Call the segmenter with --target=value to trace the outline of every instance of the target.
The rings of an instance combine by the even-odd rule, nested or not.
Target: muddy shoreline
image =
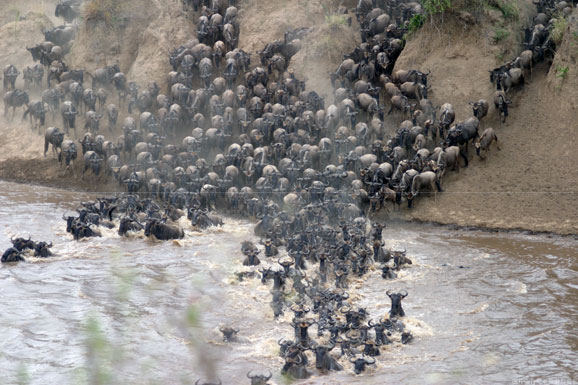
[[[5,181],[42,187],[54,188],[77,192],[111,194],[123,192],[122,186],[111,182],[103,184],[101,179],[94,182],[88,175],[84,181],[78,177],[74,178],[69,174],[64,176],[64,170],[58,166],[58,162],[54,159],[48,157],[43,159],[11,159],[0,161],[0,180]],[[553,227],[543,230],[537,230],[530,227],[522,227],[518,226],[506,227],[495,224],[483,225],[472,223],[464,223],[464,219],[454,222],[450,222],[431,219],[424,219],[402,206],[401,212],[387,212],[383,211],[371,218],[379,220],[385,220],[388,225],[393,225],[397,223],[419,223],[453,230],[470,231],[479,231],[487,233],[507,233],[531,235],[560,236],[578,240],[578,233],[569,231],[562,227]],[[77,162],[74,170],[76,175],[82,175],[82,166]]]

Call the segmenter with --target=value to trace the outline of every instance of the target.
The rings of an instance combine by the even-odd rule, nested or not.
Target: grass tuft
[[[86,21],[99,22],[106,24],[108,26],[114,26],[118,21],[122,2],[117,0],[91,0],[84,4],[84,17]]]
[[[551,32],[551,37],[554,42],[558,47],[562,42],[563,38],[568,25],[568,20],[562,15],[560,15],[555,19],[553,28]]]
[[[325,23],[332,28],[337,27],[341,25],[346,25],[348,24],[346,16],[342,14],[337,14],[333,13],[335,14],[326,14],[325,17]]]
[[[505,40],[509,37],[510,33],[508,30],[500,27],[496,27],[494,30],[494,37],[493,39],[495,43],[498,43]]]

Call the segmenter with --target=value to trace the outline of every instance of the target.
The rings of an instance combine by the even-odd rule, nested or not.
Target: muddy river
[[[113,231],[105,231],[103,237],[76,242],[66,233],[62,214],[71,212],[81,201],[93,198],[85,194],[0,182],[0,248],[7,249],[12,235],[30,236],[36,240],[53,241],[56,257],[46,260],[29,259],[26,263],[0,266],[0,369],[0,384],[192,384],[199,378],[220,378],[223,384],[248,384],[247,371],[274,372],[272,382],[283,385],[286,381],[279,373],[283,361],[278,356],[278,338],[293,338],[289,311],[284,318],[274,322],[269,304],[271,299],[270,288],[257,279],[238,282],[234,273],[249,269],[241,265],[240,241],[253,237],[251,222],[228,218],[223,228],[200,233],[188,231],[184,241],[159,243],[136,237],[122,239]],[[416,338],[410,345],[393,344],[383,349],[376,365],[360,376],[354,376],[351,365],[342,358],[346,370],[293,383],[307,384],[570,384],[578,382],[578,241],[572,238],[460,231],[414,224],[393,223],[383,232],[387,248],[406,249],[415,263],[394,280],[384,282],[378,270],[371,272],[364,281],[352,281],[350,290],[356,306],[365,306],[374,320],[387,313],[390,303],[386,289],[405,289],[410,293],[403,303],[407,316],[405,322]],[[218,329],[221,325],[239,327],[239,342],[225,344]]]

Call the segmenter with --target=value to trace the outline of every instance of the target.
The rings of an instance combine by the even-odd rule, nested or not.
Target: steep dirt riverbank
[[[578,195],[578,174],[570,170],[578,161],[575,141],[576,127],[575,121],[578,104],[576,61],[576,45],[578,41],[578,14],[575,10],[553,64],[549,69],[544,65],[538,66],[524,88],[510,93],[513,102],[506,124],[500,124],[497,112],[492,105],[488,116],[481,122],[480,133],[487,127],[495,127],[501,150],[492,149],[485,160],[480,160],[470,148],[471,166],[456,173],[452,173],[443,181],[445,193],[421,199],[414,210],[404,212],[403,216],[410,219],[465,226],[476,226],[501,229],[521,229],[569,234],[578,234],[578,211],[575,206]],[[464,120],[472,114],[468,102],[484,98],[491,101],[494,90],[489,80],[488,70],[503,62],[504,47],[494,44],[488,32],[492,27],[487,25],[465,26],[450,16],[441,25],[426,24],[417,36],[409,41],[395,68],[419,68],[431,71],[432,87],[431,98],[436,106],[449,101],[456,108],[456,121]],[[558,73],[565,67],[571,68],[563,78]]]
[[[477,159],[470,148],[471,167],[450,174],[443,181],[445,192],[434,197],[421,196],[414,210],[403,209],[391,216],[403,219],[499,229],[520,229],[568,234],[578,234],[578,211],[576,207],[578,175],[570,171],[578,159],[574,138],[576,130],[573,122],[578,101],[578,75],[576,71],[577,18],[575,13],[549,73],[545,66],[536,68],[530,83],[521,90],[512,92],[513,105],[507,122],[501,125],[493,108],[481,125],[480,131],[489,126],[496,128],[502,151],[493,149],[485,160]],[[483,98],[492,100],[493,89],[487,71],[519,51],[519,27],[531,16],[527,1],[520,0],[520,22],[511,28],[509,38],[496,45],[496,25],[500,25],[499,17],[489,12],[475,25],[466,25],[453,15],[447,15],[442,23],[428,23],[411,38],[398,61],[396,68],[417,68],[431,71],[431,98],[436,106],[449,101],[456,109],[456,121],[463,120],[472,114],[467,102]],[[320,0],[309,2],[263,1],[251,0],[241,4],[242,28],[240,46],[253,54],[253,64],[257,63],[255,52],[275,38],[281,39],[286,30],[301,27],[313,27],[290,66],[299,77],[308,77],[308,88],[328,96],[328,103],[332,102],[331,89],[326,74],[337,67],[344,53],[349,52],[359,41],[358,26],[346,24],[350,13],[342,18],[332,16],[341,2]],[[144,85],[152,79],[162,83],[168,70],[167,49],[183,43],[195,33],[192,24],[183,14],[180,2],[170,1],[165,4],[154,2],[150,10],[139,13],[121,36],[109,37],[99,31],[93,35],[82,27],[70,60],[77,64],[86,58],[87,69],[119,61],[123,70]],[[116,191],[119,187],[112,182],[102,186],[100,182],[64,176],[55,158],[43,156],[43,138],[20,123],[21,110],[12,123],[0,119],[0,179],[86,191]],[[21,67],[32,63],[23,45],[37,43],[42,36],[40,30],[52,21],[36,14],[0,26],[0,40],[14,56],[2,59],[2,63],[13,62]],[[27,1],[5,8],[16,15],[25,12]],[[563,78],[559,76],[560,68],[570,68]],[[20,34],[25,29],[35,30],[33,35]],[[159,30],[156,40],[147,35]],[[80,158],[75,171],[81,172]],[[138,25],[142,25],[143,34],[138,34]],[[105,64],[98,57],[107,57]],[[141,0],[130,0],[136,5]]]

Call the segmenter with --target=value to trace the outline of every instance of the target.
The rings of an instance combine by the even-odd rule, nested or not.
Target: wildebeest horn
[[[289,362],[293,362],[297,364],[298,365],[300,365],[302,363],[302,359],[300,355],[299,354],[296,358],[300,359],[298,361],[292,358],[288,359]],[[289,361],[290,360],[292,361]]]
[[[391,296],[392,292],[391,294],[391,290],[387,290],[386,293],[387,296]]]
[[[251,372],[250,370],[247,374],[247,376],[249,379],[253,379],[254,376],[251,376]]]
[[[355,361],[355,357],[350,357],[349,360],[351,363],[355,363],[356,359]]]
[[[367,360],[369,359],[365,358],[365,362],[370,365],[375,364],[376,361],[375,358],[370,357],[373,361],[371,362]]]
[[[372,324],[372,320],[371,318],[368,322],[368,325],[371,327],[375,326]]]
[[[46,246],[49,248],[53,247],[53,245],[52,240],[49,244],[49,245]]]
[[[405,289],[399,294],[401,294],[403,298],[407,297],[408,293]]]
[[[265,380],[266,381],[267,381],[272,378],[272,373],[270,370],[269,375]]]

